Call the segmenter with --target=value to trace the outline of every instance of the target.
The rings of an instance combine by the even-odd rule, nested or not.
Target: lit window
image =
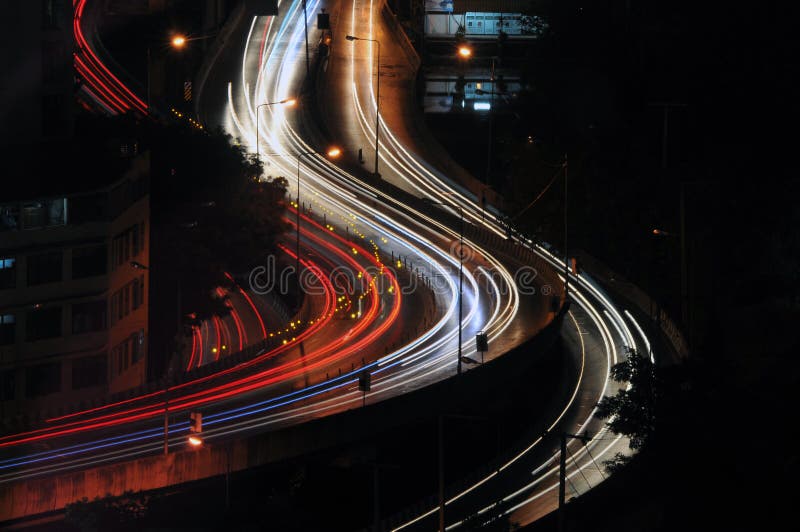
[[[15,341],[15,316],[12,314],[7,314],[3,315],[0,315],[0,345],[4,345],[13,344]]]

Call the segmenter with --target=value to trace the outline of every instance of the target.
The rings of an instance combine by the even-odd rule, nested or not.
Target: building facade
[[[465,37],[478,39],[483,38],[496,38],[502,32],[512,38],[535,38],[541,36],[547,26],[543,19],[531,14],[532,4],[531,0],[426,0],[424,27],[426,37],[441,38],[455,37],[460,30]]]
[[[72,3],[68,0],[32,0],[21,2],[3,2],[3,15],[0,19],[0,70],[3,74],[0,78],[0,145],[42,141],[69,137],[73,131],[75,102],[73,97],[74,79],[72,64],[73,54]]]
[[[149,153],[134,158],[128,171],[108,186],[88,192],[13,201],[0,201],[0,398],[4,417],[20,412],[52,411],[70,404],[135,387],[143,383],[146,375],[148,322],[148,271],[141,266],[149,264],[150,217],[149,194]]]

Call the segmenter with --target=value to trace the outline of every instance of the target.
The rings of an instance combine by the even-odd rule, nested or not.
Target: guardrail
[[[613,285],[616,290],[644,313],[650,316],[652,308],[658,308],[656,319],[661,331],[669,341],[679,358],[686,359],[690,353],[688,345],[680,329],[662,307],[645,292],[635,285],[583,250],[578,250],[573,253],[578,260],[579,264],[585,264],[591,275],[601,280],[608,285]]]

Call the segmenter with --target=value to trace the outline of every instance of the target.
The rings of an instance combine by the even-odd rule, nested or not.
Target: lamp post
[[[213,32],[208,34],[195,37],[189,37],[185,35],[181,34],[174,34],[170,41],[171,46],[176,49],[180,49],[184,48],[187,43],[192,41],[203,40],[216,36],[218,32]]]
[[[493,136],[493,120],[495,99],[494,97],[497,90],[495,71],[495,59],[494,55],[491,59],[491,81],[492,85],[491,100],[489,111],[489,137],[487,153],[486,183],[488,186],[490,182]]]
[[[375,154],[374,175],[379,178],[378,164],[379,166],[379,140],[380,118],[380,58],[381,46],[379,41],[375,39],[361,38],[350,35],[346,35],[346,39],[350,41],[367,41],[377,43],[377,72],[376,95],[376,115],[375,138]]]
[[[259,121],[260,111],[259,113],[261,107],[270,106],[280,104],[289,107],[296,105],[297,101],[295,98],[287,98],[279,101],[263,103],[256,106],[256,149],[257,159],[260,160],[260,150],[259,152],[260,138]]]
[[[306,1],[307,0],[303,0],[303,11],[304,21],[305,43],[306,67],[306,72],[308,78],[310,71],[309,49],[308,38],[307,12]]]
[[[151,49],[149,44],[147,48],[147,52],[146,75],[146,91],[148,112],[149,114],[151,107],[151,78],[150,80],[151,72]]]
[[[440,202],[427,198],[423,198],[423,200],[433,205],[438,205],[458,210],[460,217],[459,271],[459,284],[458,305],[459,309],[458,326],[458,349],[457,374],[461,374],[462,370],[462,328],[463,306],[462,302],[463,296],[463,235],[464,227],[463,208],[458,205],[452,205]]]
[[[297,297],[296,304],[298,311],[300,306],[300,294],[301,290],[300,277],[300,198],[300,175],[301,161],[303,156],[315,154],[323,154],[323,152],[312,150],[299,153],[297,157],[297,174],[296,217],[296,264],[297,286]],[[336,158],[341,154],[341,150],[336,147],[331,147],[325,154],[331,158]]]
[[[168,456],[169,434],[169,406],[168,399],[169,387],[173,370],[172,361],[169,361],[167,369],[167,373],[165,377],[164,398],[165,407],[164,408],[164,435],[163,454]],[[137,261],[130,261],[129,264],[133,269],[149,270],[149,267]],[[178,277],[178,327],[180,331],[180,277]]]

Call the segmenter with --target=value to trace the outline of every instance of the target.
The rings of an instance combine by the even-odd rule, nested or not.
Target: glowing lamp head
[[[341,155],[341,150],[337,147],[333,147],[328,150],[327,155],[332,158],[335,158]]]
[[[175,48],[180,48],[184,47],[187,41],[186,37],[181,35],[176,35],[176,36],[172,38],[171,43]]]
[[[198,447],[202,445],[203,444],[203,440],[199,437],[194,435],[188,437],[188,443],[194,447]]]
[[[472,53],[472,49],[468,46],[463,45],[458,47],[458,55],[462,58],[467,58],[471,57]]]
[[[297,103],[297,99],[293,98],[288,98],[290,99],[283,100],[282,103],[287,107],[294,107]]]

